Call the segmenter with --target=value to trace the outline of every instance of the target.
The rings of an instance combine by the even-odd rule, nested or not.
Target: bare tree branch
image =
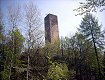
[[[76,9],[73,10],[78,12],[77,13],[76,15],[82,15],[89,12],[97,12],[97,8],[98,9],[102,7],[105,7],[105,0],[86,0],[86,2],[80,2],[80,7]],[[99,11],[103,11],[105,8],[103,8]]]

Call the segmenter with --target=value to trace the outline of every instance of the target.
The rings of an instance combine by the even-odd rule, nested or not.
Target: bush
[[[68,69],[66,65],[67,64],[55,63],[57,62],[53,63],[50,67],[48,71],[47,78],[49,80],[49,79],[54,80],[67,80],[68,74]]]

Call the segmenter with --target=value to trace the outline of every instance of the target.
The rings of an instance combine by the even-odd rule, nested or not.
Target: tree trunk
[[[96,56],[97,63],[98,67],[98,69],[99,75],[98,73],[99,80],[102,80],[101,75],[100,66],[99,61],[98,54],[96,46],[94,37],[92,29],[91,29],[92,41],[93,41],[94,49]]]
[[[27,80],[29,80],[29,56],[28,54],[28,59],[27,70]]]

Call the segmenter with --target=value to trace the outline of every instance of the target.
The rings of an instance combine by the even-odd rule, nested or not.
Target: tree
[[[5,59],[4,46],[4,30],[3,19],[3,15],[0,7],[0,79],[2,79],[2,72],[4,69],[4,63]]]
[[[0,9],[0,47],[1,45],[0,50],[0,60],[2,58],[3,48],[3,38],[4,34],[2,33],[4,33],[4,29],[3,20],[3,16],[1,11],[1,7]]]
[[[52,65],[50,67],[48,71],[47,78],[49,80],[49,79],[54,80],[63,80],[61,79],[66,80],[67,80],[68,76],[68,69],[66,65],[67,64],[62,63],[64,64],[58,63],[54,62],[56,63],[52,63]]]
[[[82,77],[87,75],[84,75],[85,72],[86,74],[85,70],[86,69],[85,66],[86,61],[85,63],[87,53],[86,53],[88,48],[87,47],[87,41],[86,41],[84,36],[83,38],[83,35],[79,33],[76,33],[75,35],[70,38],[65,37],[67,38],[65,39],[66,45],[65,43],[66,47],[67,51],[66,49],[68,56],[67,54],[68,59],[67,62],[69,70],[71,70],[75,71],[75,75],[73,77],[77,79],[77,80],[81,79],[82,80]]]
[[[21,69],[21,61],[23,60],[20,60],[20,57],[23,50],[24,37],[23,36],[20,32],[19,29],[15,29],[14,31],[10,31],[8,38],[8,42],[5,44],[7,45],[5,51],[7,55],[6,54],[6,58],[7,60],[6,61],[8,65],[7,65],[10,69],[11,65],[11,62],[7,62],[10,61],[11,61],[11,56],[12,58],[12,62],[13,66],[11,70],[12,70],[11,73],[11,79],[13,79],[18,76],[18,74],[19,72],[17,71]],[[13,34],[14,36],[14,52],[15,52],[13,55],[13,48],[12,50],[13,40]]]
[[[41,23],[42,25],[41,20],[40,13],[37,7],[37,6],[32,3],[28,3],[30,4],[26,4],[25,9],[25,19],[27,32],[26,33],[26,43],[27,51],[26,51],[28,56],[27,57],[27,62],[28,60],[27,65],[27,80],[29,80],[29,75],[30,77],[29,73],[30,71],[29,67],[31,67],[30,59],[32,54],[36,54],[38,51],[38,49],[42,46],[43,40],[43,33],[41,29]]]
[[[102,80],[101,75],[101,67],[99,61],[99,53],[98,55],[99,51],[98,53],[98,48],[101,48],[101,50],[104,44],[104,35],[103,35],[101,30],[101,26],[98,25],[98,21],[95,19],[96,18],[91,15],[93,14],[86,14],[82,21],[79,29],[78,29],[80,32],[82,34],[86,37],[88,38],[86,39],[93,43],[92,45],[94,48],[94,52],[96,55],[97,64],[99,73],[99,79]]]
[[[16,65],[14,63],[14,59],[17,59],[13,57],[17,54],[19,54],[15,51],[17,51],[17,47],[20,47],[15,45],[17,45],[16,42],[18,40],[14,39],[18,36],[15,36],[17,35],[20,36],[17,34],[15,35],[15,31],[18,26],[19,26],[20,16],[20,9],[19,5],[17,6],[9,6],[8,11],[8,19],[9,27],[11,28],[9,28],[12,35],[10,35],[10,45],[7,45],[10,47],[11,44],[11,49],[7,51],[9,52],[10,50],[10,54],[7,55],[11,55],[8,57],[12,58],[10,60],[10,64],[9,68],[10,72],[9,70],[10,74],[9,72],[10,77],[9,75],[9,80],[12,79],[12,75],[11,77],[12,73],[12,69],[16,67]],[[15,46],[16,46],[16,47],[15,48]]]
[[[11,80],[17,77],[19,72],[18,71],[20,70],[21,66],[20,62],[21,64],[21,60],[19,60],[22,50],[23,46],[24,38],[23,36],[17,28],[12,34],[12,31],[10,32],[8,36],[6,36],[4,46],[4,55],[3,59],[4,63],[4,68],[1,73],[2,75],[2,80],[6,80],[7,78],[7,80],[11,78]],[[14,47],[15,47],[15,54],[14,54],[11,52],[13,51],[12,48],[13,43],[12,40],[13,42],[12,38],[14,34],[15,45],[16,44]],[[12,60],[13,62],[12,61],[13,67],[11,68],[11,65],[11,56],[12,56]],[[12,68],[11,69],[11,76],[10,74],[10,70],[8,69]],[[13,57],[12,55],[13,54]]]
[[[78,12],[77,15],[81,15],[88,12],[92,12],[95,11],[96,12],[98,8],[101,8],[102,6],[102,9],[99,11],[103,11],[105,8],[103,8],[105,6],[105,0],[86,0],[86,2],[80,2],[80,4],[81,4],[79,8],[73,10]]]

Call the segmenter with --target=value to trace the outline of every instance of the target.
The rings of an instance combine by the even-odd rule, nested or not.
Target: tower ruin
[[[59,36],[58,23],[57,16],[52,14],[48,14],[45,18],[44,20],[45,24],[45,43],[50,42],[50,43],[54,43],[59,40]]]

